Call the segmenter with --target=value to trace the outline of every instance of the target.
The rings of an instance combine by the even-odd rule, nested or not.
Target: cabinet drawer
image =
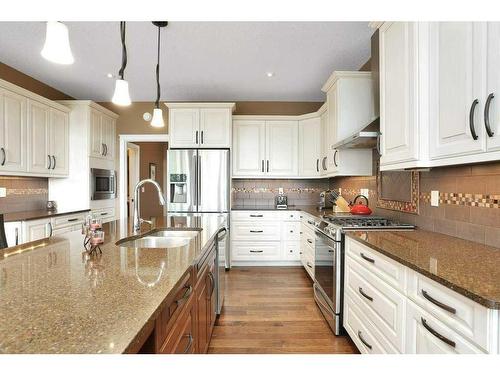
[[[156,320],[156,326],[155,330],[156,340],[156,348],[162,348],[165,342],[171,334],[172,328],[177,318],[185,306],[187,306],[189,302],[194,296],[194,282],[193,269],[191,268],[182,278],[173,291],[172,296],[166,303],[160,314]]]
[[[313,281],[315,280],[314,275],[314,258],[308,253],[304,253],[304,252],[300,255],[300,259],[303,266]]]
[[[284,222],[283,225],[283,240],[294,241],[299,241],[300,239],[301,223],[299,222]]]
[[[350,298],[349,294],[346,293],[344,303],[344,327],[347,331],[361,353],[366,354],[374,354],[399,353],[389,345],[365,315],[360,307]]]
[[[196,352],[195,327],[195,306],[194,302],[195,300],[194,296],[191,296],[181,314],[178,318],[160,349],[160,354],[192,354]]]
[[[489,338],[488,333],[493,325],[494,316],[492,311],[457,293],[437,283],[430,279],[409,269],[408,286],[408,297],[427,311],[452,328],[463,336],[469,339],[484,349],[489,351],[495,344],[493,343],[494,337]]]
[[[411,301],[408,301],[407,306],[406,329],[406,347],[405,352],[408,354],[464,354],[485,353],[471,343],[423,309],[419,307]]]
[[[280,242],[241,242],[232,242],[231,251],[233,260],[251,261],[268,260],[280,260]]]
[[[68,215],[67,215],[56,217],[53,220],[54,225],[54,229],[58,229],[63,227],[70,226],[80,225],[84,222],[85,218],[85,214],[81,213],[76,214]]]
[[[346,254],[356,260],[366,268],[400,291],[405,292],[406,286],[406,274],[407,268],[395,261],[385,256],[350,238],[346,238]]]
[[[304,254],[314,259],[315,253],[314,247],[308,242],[306,237],[302,236],[301,238],[300,245],[300,251]]]
[[[92,210],[92,215],[93,215],[97,218],[101,218],[103,222],[108,222],[114,220],[115,215],[115,211],[114,207],[108,207],[110,208],[105,208],[94,210]]]
[[[287,212],[283,212],[282,215],[283,220],[288,221],[299,221],[300,223],[301,216],[299,211],[285,211]]]
[[[315,243],[315,233],[306,227],[305,228],[302,224],[301,229],[300,241],[305,245],[307,244],[308,246],[312,248],[312,249],[314,253]]]
[[[406,298],[400,293],[383,281],[350,258],[347,258],[345,262],[345,292],[351,296],[351,299],[357,303],[374,326],[375,326],[383,333],[385,337],[398,351],[403,352],[404,346],[404,310]]]
[[[234,221],[248,221],[250,220],[255,221],[278,220],[282,218],[282,212],[274,211],[231,211],[231,219]]]
[[[300,258],[300,242],[298,241],[285,241],[283,247],[284,245],[284,258],[287,260],[299,260]]]
[[[234,240],[247,240],[265,241],[274,240],[279,241],[281,237],[281,222],[232,222],[232,228],[231,235]]]

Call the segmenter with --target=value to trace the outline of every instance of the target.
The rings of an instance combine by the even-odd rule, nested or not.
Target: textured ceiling
[[[161,74],[162,100],[183,101],[323,101],[324,96],[320,88],[333,70],[356,70],[369,59],[371,30],[366,22],[172,22],[162,32]],[[0,61],[76,98],[109,101],[113,92],[114,80],[106,77],[107,73],[117,74],[121,60],[119,22],[68,22],[71,45],[76,62],[70,66],[60,66],[44,60],[40,55],[45,36],[45,24],[40,22],[0,22]],[[150,101],[155,99],[156,29],[150,22],[128,22],[127,30],[128,65],[124,76],[129,81],[132,101]],[[270,78],[265,75],[268,70],[276,74]]]

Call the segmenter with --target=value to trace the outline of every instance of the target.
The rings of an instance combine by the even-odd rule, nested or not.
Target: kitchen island
[[[132,353],[142,351],[158,351],[158,322],[164,322],[162,335],[167,335],[171,324],[165,318],[178,318],[182,306],[195,298],[188,298],[193,289],[196,278],[195,267],[212,247],[217,233],[225,224],[226,216],[218,214],[192,214],[188,215],[171,215],[155,219],[154,229],[197,230],[198,234],[186,245],[167,248],[129,248],[116,245],[117,241],[132,236],[131,221],[114,221],[103,225],[105,237],[101,256],[88,257],[83,248],[83,236],[78,231],[0,250],[0,315],[2,319],[0,326],[0,353]],[[148,224],[143,224],[140,237],[153,231]]]

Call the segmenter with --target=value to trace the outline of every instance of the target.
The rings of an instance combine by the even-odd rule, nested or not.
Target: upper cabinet
[[[254,120],[250,119],[246,120],[234,120],[233,131],[233,176],[238,177],[255,177],[259,176],[272,177],[292,177],[298,175],[298,128],[297,121],[283,120]]]
[[[7,175],[57,177],[64,177],[68,175],[69,142],[68,115],[69,109],[61,105],[2,80],[0,80],[0,173]]]
[[[27,156],[25,151],[26,145],[26,115],[27,101],[26,97],[4,89],[0,88],[0,172],[26,172],[27,168]]]
[[[89,155],[92,157],[111,160],[115,160],[115,155],[114,151],[115,147],[115,137],[116,119],[101,110],[91,107],[89,116],[90,128]]]
[[[232,112],[234,109],[234,103],[166,103],[169,111],[169,122],[170,148],[231,148],[231,134]]]
[[[500,83],[500,74],[497,67],[500,62],[500,27],[498,23],[471,22],[387,22],[380,26],[381,145],[381,170],[428,167],[482,162],[500,159],[500,124],[498,102]]]
[[[324,168],[324,159],[322,156],[322,125],[320,117],[314,117],[312,118],[299,121],[299,175],[302,177],[316,177],[322,175]]]

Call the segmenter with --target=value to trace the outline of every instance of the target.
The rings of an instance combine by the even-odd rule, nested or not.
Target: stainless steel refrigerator
[[[230,268],[229,230],[230,182],[230,154],[228,149],[172,149],[168,151],[167,164],[167,176],[168,182],[167,186],[168,208],[168,213],[219,213],[226,218],[226,231],[218,239],[217,258],[218,270],[217,274],[218,310],[219,314],[222,307],[224,286],[224,271]]]

